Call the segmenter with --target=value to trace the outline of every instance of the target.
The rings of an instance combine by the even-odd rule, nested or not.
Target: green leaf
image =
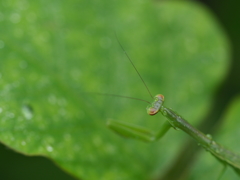
[[[51,158],[60,166],[77,177],[90,180],[97,179],[147,179],[159,175],[173,158],[183,140],[186,136],[182,133],[170,131],[160,142],[149,144],[122,138],[107,129],[105,125],[108,118],[138,124],[156,132],[165,120],[161,116],[151,117],[147,115],[144,103],[127,99],[110,97],[93,94],[93,92],[108,93],[130,96],[148,100],[150,97],[139,78],[119,46],[114,35],[114,30],[118,35],[119,39],[138,69],[153,94],[164,94],[166,106],[171,107],[193,124],[203,117],[207,110],[214,91],[225,75],[228,65],[228,46],[225,36],[207,10],[197,4],[186,2],[166,2],[162,3],[141,1],[127,2],[118,0],[112,1],[48,1],[44,0],[28,1],[19,1],[14,0],[1,2],[0,19],[0,87],[0,140],[11,148],[28,155],[42,155]]]

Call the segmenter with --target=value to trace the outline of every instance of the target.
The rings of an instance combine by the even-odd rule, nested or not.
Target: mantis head
[[[159,94],[154,97],[154,101],[151,105],[147,107],[147,112],[149,115],[153,115],[157,114],[160,110],[164,101],[164,96],[161,94]]]

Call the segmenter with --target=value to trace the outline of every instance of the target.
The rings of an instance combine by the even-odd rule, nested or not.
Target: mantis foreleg
[[[150,142],[155,141],[159,139],[168,131],[171,126],[167,121],[164,124],[159,131],[160,132],[155,133],[147,129],[140,126],[135,125],[119,121],[110,120],[107,122],[107,126],[114,131],[122,136],[129,138],[132,138],[141,140],[146,142]]]

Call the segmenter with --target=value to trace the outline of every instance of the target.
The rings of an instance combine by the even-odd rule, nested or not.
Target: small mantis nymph
[[[204,148],[208,151],[225,165],[229,165],[235,170],[239,172],[240,170],[240,156],[225,148],[220,145],[214,141],[212,139],[209,135],[206,135],[194,127],[179,115],[171,109],[164,106],[164,95],[159,94],[154,97],[154,101],[147,107],[147,113],[150,115],[154,115],[159,112],[168,119],[167,120],[162,127],[158,133],[154,133],[144,128],[132,124],[126,123],[119,121],[115,121],[111,120],[107,122],[107,126],[111,129],[124,137],[133,138],[148,142],[155,141],[159,139],[172,127],[175,129],[180,129],[188,134],[193,138]],[[144,84],[150,95],[152,97],[150,92],[138,71],[124,49],[116,36],[117,39],[122,49],[133,66]],[[112,96],[118,96],[117,94]]]
[[[144,141],[148,142],[155,141],[159,139],[168,131],[171,126],[167,121],[156,135],[152,132],[144,128],[134,125],[118,121],[109,120],[107,124],[109,128],[122,135],[122,136],[134,138]],[[154,102],[147,107],[147,113],[150,115],[154,115],[158,113],[163,108],[164,96],[160,94],[159,94],[155,96],[154,101]]]

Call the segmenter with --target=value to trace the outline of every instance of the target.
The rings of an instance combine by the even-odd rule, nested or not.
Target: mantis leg
[[[119,121],[108,120],[107,125],[110,129],[114,131],[120,135],[128,138],[132,138],[147,142],[150,142],[155,141],[159,139],[168,131],[171,126],[167,121],[164,124],[161,128],[159,132],[155,133],[152,132],[147,129],[140,126]]]
[[[223,168],[220,173],[217,180],[220,180],[225,172],[227,167],[227,166],[224,162],[223,164]]]

